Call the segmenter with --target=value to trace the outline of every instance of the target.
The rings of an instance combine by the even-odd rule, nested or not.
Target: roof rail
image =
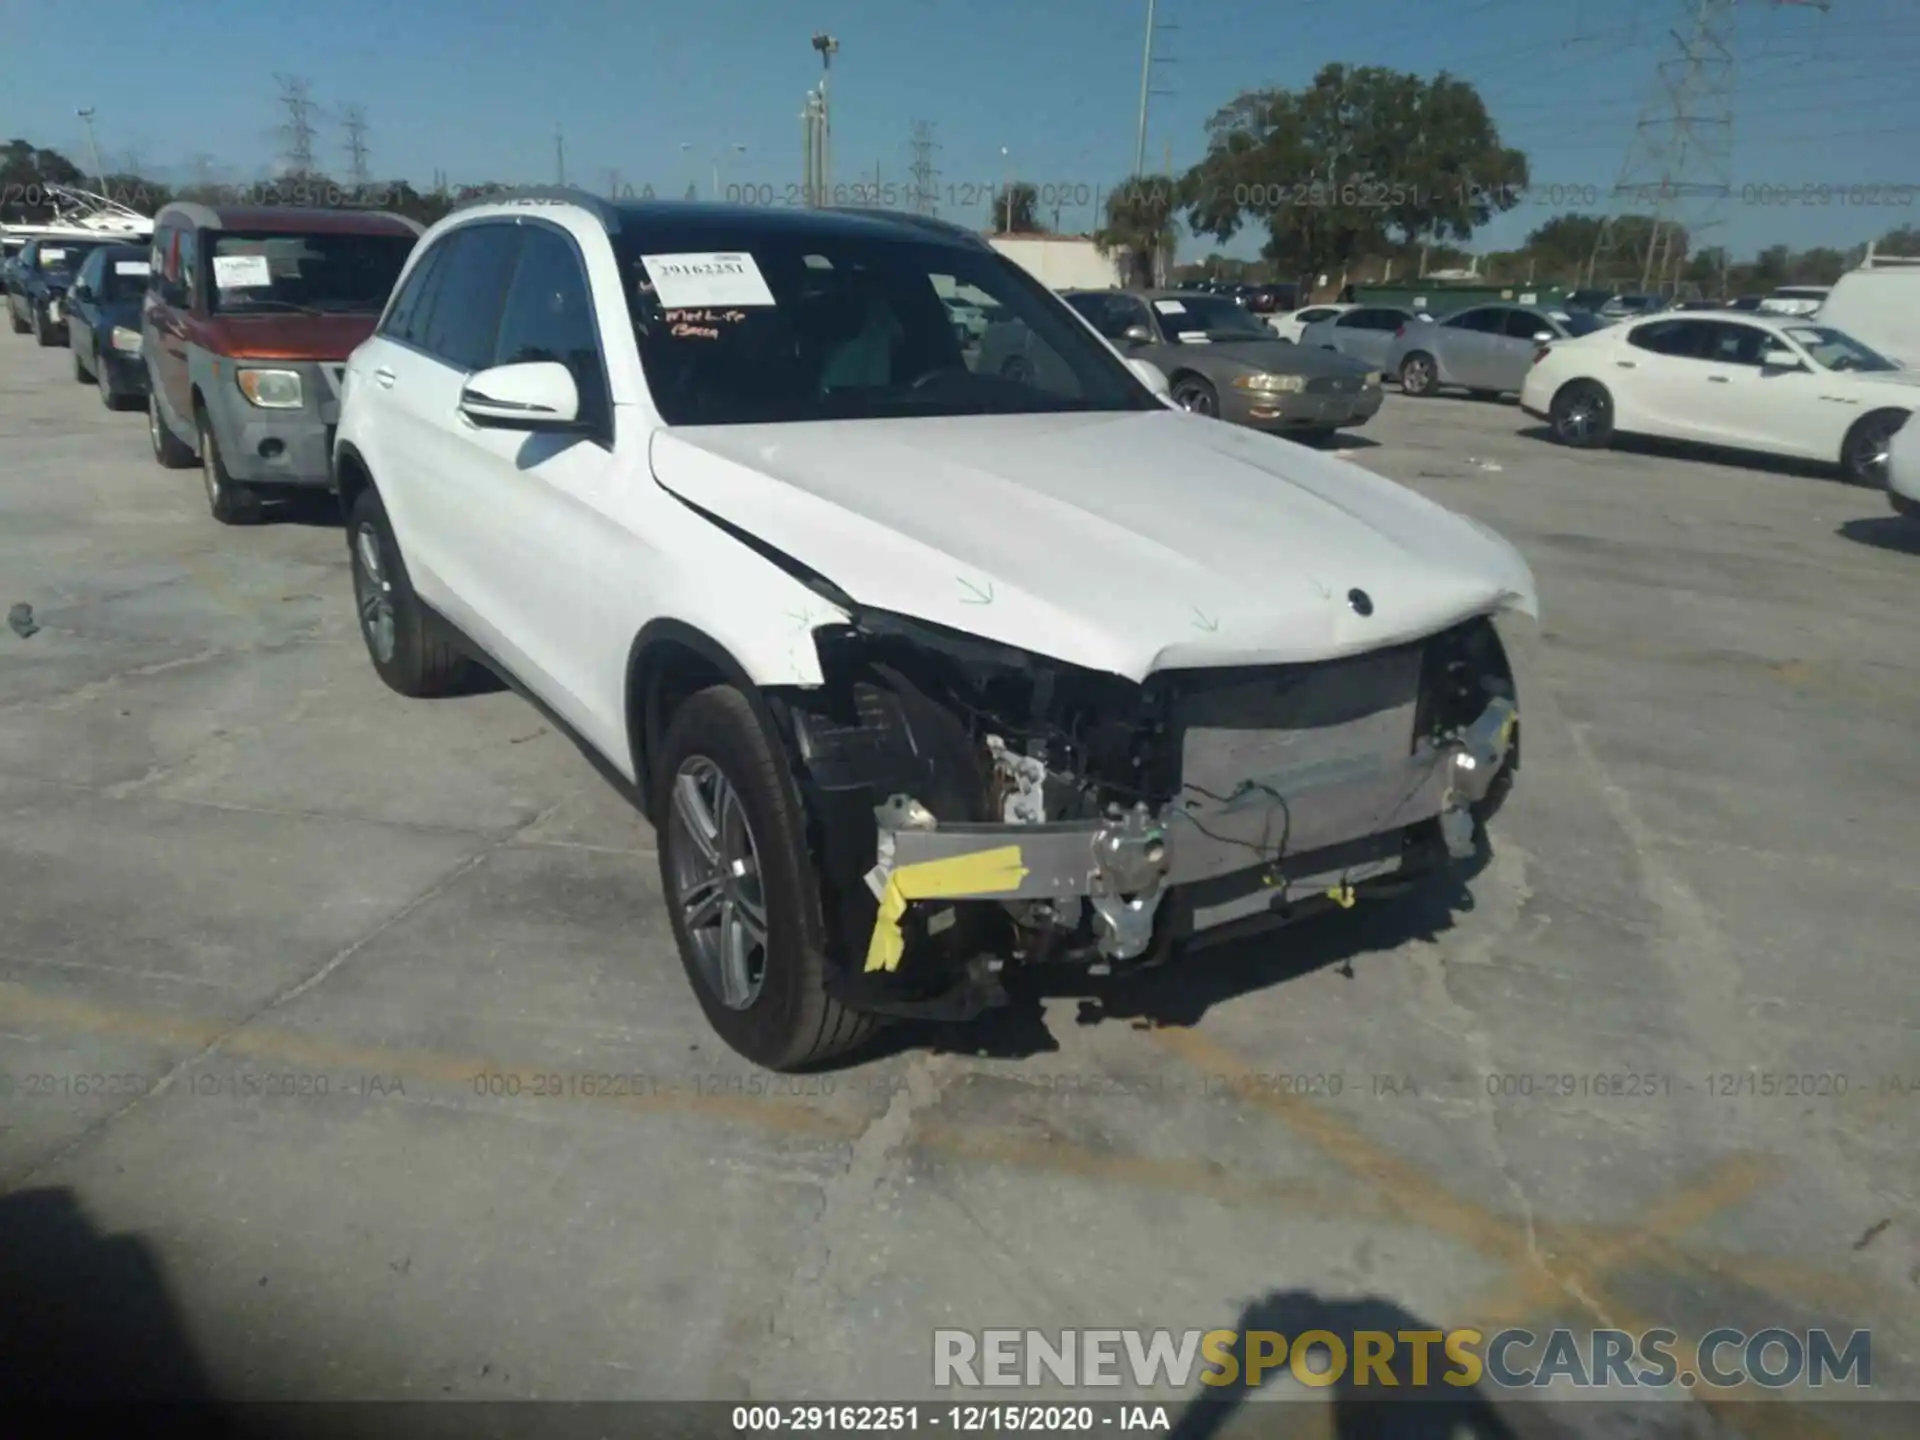
[[[822,207],[833,213],[887,220],[938,233],[953,238],[967,240],[978,246],[986,246],[985,242],[976,231],[958,223],[931,216],[879,207],[847,206]]]
[[[593,212],[610,233],[619,230],[619,214],[617,205],[588,190],[566,185],[547,185],[543,186],[512,186],[473,195],[453,206],[450,215],[481,206],[503,204],[543,202],[576,204]]]
[[[1898,256],[1877,254],[1875,242],[1869,242],[1859,267],[1864,270],[1879,269],[1895,269],[1903,267],[1920,267],[1920,256]]]

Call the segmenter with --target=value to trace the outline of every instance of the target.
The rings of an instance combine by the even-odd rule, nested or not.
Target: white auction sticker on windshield
[[[1178,315],[1187,313],[1186,307],[1180,302],[1176,300],[1159,300],[1154,302],[1154,307],[1159,313],[1167,315]]]
[[[43,265],[65,259],[67,253],[64,248],[42,248],[39,253],[39,257]]]
[[[215,256],[212,260],[213,275],[216,286],[221,289],[250,288],[268,288],[273,284],[268,258],[264,255]]]
[[[150,276],[150,263],[146,261],[117,261],[115,265],[115,274],[123,276]]]
[[[645,255],[641,258],[662,307],[673,309],[700,308],[716,306],[773,306],[775,301],[750,253],[700,253]]]
[[[1178,338],[1179,342],[1185,344],[1206,344],[1211,343],[1207,332],[1202,331],[1179,332]]]

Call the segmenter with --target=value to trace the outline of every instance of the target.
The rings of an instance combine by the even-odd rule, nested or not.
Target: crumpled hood
[[[1159,669],[1324,660],[1425,636],[1472,616],[1512,606],[1538,614],[1532,574],[1515,549],[1492,532],[1354,464],[1218,421],[1168,411],[852,421],[671,429],[655,433],[650,463],[661,486],[818,572],[857,602],[1137,680]]]

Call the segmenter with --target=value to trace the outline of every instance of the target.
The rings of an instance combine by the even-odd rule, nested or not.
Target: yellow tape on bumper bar
[[[1028,873],[1019,846],[1008,846],[972,854],[902,866],[891,873],[883,891],[865,965],[866,972],[897,970],[904,951],[904,938],[900,926],[909,901],[942,898],[981,897],[1016,892]]]

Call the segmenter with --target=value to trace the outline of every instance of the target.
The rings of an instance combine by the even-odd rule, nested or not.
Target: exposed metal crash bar
[[[868,972],[897,970],[905,950],[901,921],[914,900],[1059,901],[1083,897],[1095,910],[1099,950],[1110,959],[1133,959],[1151,944],[1156,911],[1171,885],[1199,877],[1185,872],[1205,864],[1197,853],[1175,874],[1175,851],[1190,843],[1168,833],[1166,820],[1186,818],[1176,807],[1155,814],[1143,804],[1104,820],[1030,823],[942,824],[920,801],[898,793],[874,810],[878,831],[877,862],[865,879],[880,903],[865,965]],[[1439,814],[1449,850],[1458,858],[1472,853],[1473,805],[1485,798],[1508,756],[1518,712],[1510,700],[1496,697],[1467,729],[1437,746],[1423,747],[1405,761],[1414,783],[1392,775],[1339,786],[1350,806],[1356,793],[1377,792],[1398,796],[1386,809],[1378,809],[1374,830],[1383,833]],[[1311,806],[1318,797],[1310,791],[1260,802],[1284,813],[1290,805]]]

